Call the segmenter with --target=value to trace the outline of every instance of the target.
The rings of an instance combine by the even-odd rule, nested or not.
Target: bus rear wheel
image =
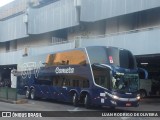
[[[76,93],[74,93],[72,98],[72,102],[74,106],[78,106],[78,97]]]
[[[87,109],[90,108],[90,97],[87,93],[84,99],[84,104]]]
[[[30,94],[30,98],[33,100],[36,99],[35,95],[35,91],[36,90],[32,89]]]

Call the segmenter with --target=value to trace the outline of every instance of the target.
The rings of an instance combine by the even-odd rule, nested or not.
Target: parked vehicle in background
[[[151,93],[152,81],[151,79],[140,79],[140,83],[139,87],[140,85],[139,90],[141,98],[146,98],[144,97],[150,96]]]
[[[156,96],[160,96],[160,86],[159,88],[160,84],[160,77],[156,77],[158,76],[151,78],[150,75],[148,79],[148,73],[145,69],[141,68],[139,68],[139,75],[140,79],[139,84],[139,89],[140,97],[142,98]]]

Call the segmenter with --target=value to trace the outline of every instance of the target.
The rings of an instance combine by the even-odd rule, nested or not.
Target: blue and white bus
[[[127,50],[119,48],[114,47],[98,46],[89,46],[89,47],[73,49],[54,53],[51,53],[39,56],[33,57],[25,57],[19,65],[18,63],[17,78],[17,83],[18,91],[22,93],[25,91],[26,97],[32,99],[45,98],[54,99],[60,101],[70,102],[76,106],[79,104],[84,104],[86,108],[87,108],[93,105],[99,106],[120,107],[135,107],[139,106],[139,102],[140,96],[138,95],[139,81],[138,70],[135,59],[131,52]]]

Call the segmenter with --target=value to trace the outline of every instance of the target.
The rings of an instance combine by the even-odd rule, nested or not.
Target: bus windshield
[[[112,78],[112,89],[120,92],[136,92],[138,89],[139,84],[138,80],[139,80],[138,74],[128,74],[124,75],[116,75],[116,76]]]

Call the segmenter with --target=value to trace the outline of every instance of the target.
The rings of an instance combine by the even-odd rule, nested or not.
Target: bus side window
[[[70,86],[73,87],[73,81],[74,80],[70,79]]]
[[[89,86],[89,80],[83,80],[83,88],[88,88]]]
[[[64,77],[63,79],[62,86],[67,86],[67,81]]]
[[[63,82],[62,78],[58,77],[60,78],[57,78],[57,82],[58,80],[57,85],[57,86],[61,87],[62,86],[62,82]]]
[[[73,80],[73,87],[79,87],[79,80]]]
[[[95,80],[96,84],[100,85],[100,78],[99,77],[95,77]]]
[[[76,87],[76,80],[73,80],[73,87]]]
[[[69,87],[71,84],[70,83],[70,79],[67,79],[67,83]]]
[[[76,80],[76,87],[77,87],[81,86],[79,84],[79,80]]]
[[[101,82],[100,80],[101,84],[100,82],[101,86],[106,87],[105,85],[107,81],[107,78],[103,76],[101,76]]]
[[[97,76],[95,79],[96,84],[100,85],[104,87],[107,87],[108,86],[107,81],[107,77],[103,76]]]
[[[36,84],[43,85],[52,85],[52,83],[50,77],[42,76],[44,77],[40,77],[35,80],[36,82]]]
[[[68,79],[64,79],[63,82],[63,86],[70,86],[70,80]]]
[[[63,77],[62,86],[66,86],[66,81]]]
[[[54,78],[53,81],[53,86],[57,86],[58,84],[58,78]]]

